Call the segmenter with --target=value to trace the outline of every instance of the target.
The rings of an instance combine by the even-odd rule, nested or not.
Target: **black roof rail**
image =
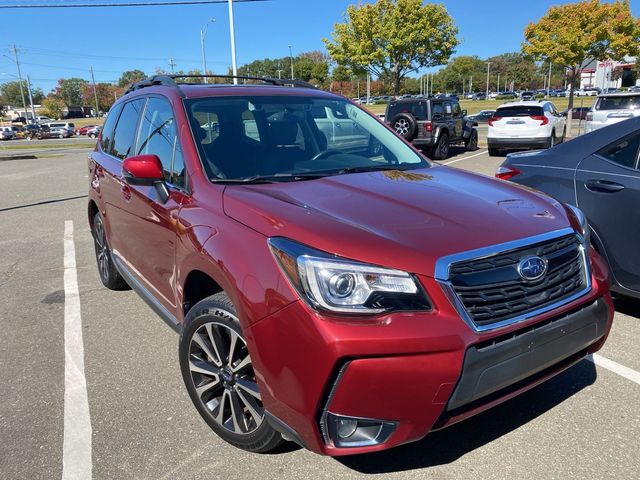
[[[176,81],[176,79],[201,78],[216,78],[258,81],[276,86],[287,86],[291,87],[317,89],[314,85],[304,81],[295,79],[278,79],[270,77],[239,76],[227,75],[203,75],[179,74],[173,75],[156,75],[140,81],[131,84],[124,93],[125,95],[139,89],[152,86],[161,85],[177,88],[180,91],[180,85],[188,84],[185,82]]]

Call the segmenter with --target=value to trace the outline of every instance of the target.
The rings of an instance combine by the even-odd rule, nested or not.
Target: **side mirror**
[[[126,158],[123,163],[122,168],[123,177],[128,184],[140,186],[154,186],[158,193],[160,199],[163,203],[167,201],[169,194],[167,187],[164,181],[163,166],[158,156],[153,154],[142,155]]]
[[[468,115],[468,111],[467,109],[463,109],[462,112],[462,116],[465,117]]]

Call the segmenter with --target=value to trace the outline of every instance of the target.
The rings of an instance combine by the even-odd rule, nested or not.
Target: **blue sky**
[[[175,58],[177,69],[187,70],[201,67],[199,32],[210,16],[217,20],[209,26],[206,42],[208,68],[220,73],[226,72],[230,64],[229,30],[226,4],[210,5],[115,8],[1,10],[0,47],[1,54],[11,56],[9,49],[14,42],[20,51],[23,74],[29,74],[33,83],[48,93],[60,77],[78,76],[89,79],[88,67],[93,66],[97,81],[115,81],[123,70],[138,68],[152,74],[157,67],[168,69],[168,58]],[[294,54],[324,48],[321,38],[330,37],[333,25],[341,21],[348,5],[357,0],[271,0],[265,2],[247,3],[234,5],[238,65],[260,58],[287,56],[290,43]],[[482,2],[471,0],[452,0],[443,2],[459,28],[461,43],[455,55],[475,55],[485,57],[509,51],[519,50],[524,27],[542,16],[550,5],[564,2],[556,0],[486,0]],[[0,82],[15,79],[10,75],[16,75],[15,63],[5,56],[0,56]],[[635,16],[640,15],[640,1],[631,1]]]

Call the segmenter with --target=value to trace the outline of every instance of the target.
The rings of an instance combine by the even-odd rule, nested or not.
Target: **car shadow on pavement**
[[[529,391],[501,405],[467,420],[440,431],[431,433],[422,440],[377,453],[335,458],[347,467],[361,473],[372,474],[399,472],[452,463],[459,458],[528,423],[595,382],[597,375],[594,363],[584,360],[566,371]]]
[[[616,311],[626,315],[631,316],[637,319],[640,319],[640,300],[628,297],[617,297],[614,299],[615,309]]]

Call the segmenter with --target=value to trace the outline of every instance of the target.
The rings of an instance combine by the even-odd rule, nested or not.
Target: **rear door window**
[[[640,133],[635,133],[606,147],[597,153],[600,156],[623,166],[630,168],[638,168],[638,157],[640,149]]]
[[[113,141],[110,153],[114,156],[123,159],[133,155],[134,149],[134,142],[139,118],[144,105],[144,99],[140,98],[132,101],[125,104],[115,129],[113,137]]]

